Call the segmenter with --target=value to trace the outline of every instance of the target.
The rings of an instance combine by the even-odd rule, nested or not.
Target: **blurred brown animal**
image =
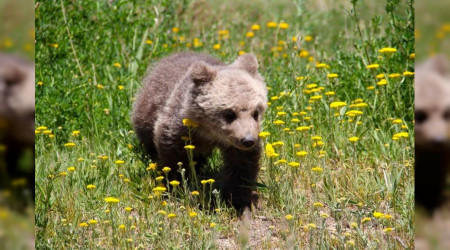
[[[416,156],[415,163],[415,190],[416,204],[423,207],[430,213],[440,206],[444,200],[444,193],[447,183],[447,179],[450,172],[450,86],[449,65],[445,56],[437,56],[416,67],[415,88],[415,150]]]
[[[7,175],[3,174],[0,184],[0,188],[11,188],[11,180],[26,179],[27,187],[27,191],[34,197],[34,160],[32,166],[24,167],[18,163],[25,150],[31,151],[34,159],[34,139],[35,115],[35,91],[34,87],[35,77],[35,70],[34,63],[28,61],[20,57],[11,55],[0,54],[0,144],[4,145],[3,159],[6,163]]]

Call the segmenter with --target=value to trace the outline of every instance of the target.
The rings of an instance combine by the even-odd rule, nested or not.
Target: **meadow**
[[[243,3],[239,1],[61,1],[39,2],[36,6],[36,193],[35,212],[36,248],[53,248],[232,249],[305,249],[356,249],[367,248],[397,249],[414,247],[414,137],[413,133],[414,25],[413,1],[251,1]],[[228,63],[234,61],[240,54],[253,52],[259,60],[261,73],[267,84],[269,101],[260,135],[265,148],[258,184],[259,201],[250,214],[238,219],[234,210],[219,202],[212,208],[208,205],[219,197],[211,175],[220,167],[221,159],[218,153],[208,162],[208,168],[198,174],[198,183],[167,180],[167,171],[176,171],[176,165],[164,170],[144,156],[130,124],[130,112],[142,79],[148,66],[170,53],[185,50],[206,52]]]

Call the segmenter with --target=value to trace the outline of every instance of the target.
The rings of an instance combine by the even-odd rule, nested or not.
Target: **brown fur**
[[[200,166],[217,146],[221,151],[224,160],[224,164],[219,180],[222,196],[239,210],[250,206],[251,200],[251,192],[254,187],[259,169],[259,163],[261,148],[258,136],[262,115],[266,109],[267,93],[265,85],[257,70],[259,66],[254,55],[248,54],[241,56],[232,64],[226,65],[218,60],[207,55],[188,52],[174,54],[163,59],[150,69],[143,82],[143,88],[136,101],[132,119],[137,136],[153,159],[158,161],[160,167],[168,166],[173,169],[177,169],[177,163],[182,162],[184,167],[189,165],[184,141],[180,138],[188,134],[188,130],[182,123],[182,119],[188,118],[197,122],[199,126],[192,131],[192,141],[195,146],[194,159]],[[249,141],[254,141],[253,145],[248,145]]]
[[[10,55],[0,54],[0,134],[0,144],[6,144],[6,162],[8,175],[10,179],[26,177],[29,191],[34,195],[34,167],[31,166],[27,169],[19,169],[18,162],[25,149],[31,150],[34,154],[34,127],[35,101],[34,80],[35,70],[33,64],[19,57]],[[9,181],[1,180],[0,189],[8,186]]]
[[[450,107],[450,79],[448,76],[448,65],[446,60],[442,55],[429,60],[425,63],[416,69],[415,87],[415,137],[416,141],[415,150],[416,156],[415,173],[416,203],[424,207],[431,212],[443,202],[443,195],[446,185],[447,177],[450,170]]]

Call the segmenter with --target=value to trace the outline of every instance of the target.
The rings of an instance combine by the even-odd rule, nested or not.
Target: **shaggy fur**
[[[197,122],[199,126],[194,129],[192,135],[192,144],[195,145],[194,159],[197,163],[197,167],[201,167],[214,148],[219,148],[222,153],[224,164],[220,175],[217,179],[220,184],[222,197],[239,210],[251,205],[251,192],[254,187],[259,169],[259,162],[261,151],[259,136],[261,119],[267,104],[267,91],[262,78],[258,72],[258,64],[254,55],[248,54],[241,56],[232,64],[226,65],[218,60],[207,55],[188,52],[174,54],[163,59],[150,69],[143,82],[143,88],[138,97],[135,104],[132,117],[134,128],[139,139],[152,158],[157,161],[160,167],[168,166],[177,170],[177,163],[182,162],[189,174],[189,162],[184,148],[185,142],[180,138],[189,134],[181,119],[188,118]]]
[[[29,191],[34,195],[34,168],[24,169],[19,169],[18,162],[25,149],[31,150],[34,154],[34,126],[35,104],[34,77],[35,73],[34,64],[15,56],[0,54],[0,144],[6,145],[6,160],[8,175],[10,179],[26,177]],[[2,180],[0,184],[0,188],[8,187],[8,181]]]
[[[417,204],[422,206],[431,212],[443,202],[443,194],[450,169],[450,139],[449,135],[450,131],[450,79],[448,76],[448,65],[444,57],[436,57],[416,68],[415,89],[415,132],[416,140],[415,151],[416,155],[415,172],[415,195]]]

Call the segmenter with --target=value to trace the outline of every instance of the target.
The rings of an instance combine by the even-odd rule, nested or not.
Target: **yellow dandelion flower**
[[[269,28],[275,28],[279,25],[275,22],[271,21],[269,22],[265,25]]]
[[[198,216],[198,214],[197,213],[193,211],[194,212],[190,212],[189,215],[191,218],[194,218]]]
[[[293,168],[298,168],[300,165],[300,163],[296,162],[290,162],[287,164]]]
[[[41,134],[47,135],[52,134],[52,131],[50,130],[45,130],[41,132],[43,133]]]
[[[165,187],[156,187],[151,190],[154,190],[152,191],[156,193],[165,192],[167,189]]]
[[[184,146],[185,149],[190,150],[191,150],[195,149],[195,146],[193,145],[188,145]]]
[[[146,44],[151,45],[153,44],[153,41],[148,39],[146,40]]]
[[[125,230],[126,228],[126,226],[122,224],[121,225],[120,224],[118,228],[121,230]]]
[[[385,79],[383,79],[378,82],[377,83],[378,86],[382,86],[387,85],[387,80]]]
[[[74,172],[76,170],[75,167],[69,167],[68,166],[67,171],[72,172]]]
[[[188,127],[198,127],[199,124],[195,121],[191,119],[186,118],[182,120],[183,124],[184,125]]]
[[[295,217],[293,215],[289,214],[285,216],[285,219],[289,221],[293,219]]]
[[[172,30],[173,33],[177,33],[181,30],[177,27],[173,27]]]
[[[312,136],[311,139],[314,140],[322,140],[322,137],[320,136]]]
[[[246,37],[250,38],[254,37],[255,33],[254,35],[254,32],[250,31],[246,33]]]
[[[164,178],[164,176],[159,176],[154,179],[159,182],[163,180]]]
[[[124,86],[122,85],[118,85],[118,89],[121,90],[125,89],[124,88]]]
[[[175,180],[169,182],[171,186],[172,185],[174,187],[175,187],[179,186],[180,182]]]
[[[401,77],[401,74],[399,73],[391,73],[393,74],[389,74],[388,77],[391,78],[396,78]]]
[[[123,209],[127,212],[130,212],[134,209],[130,207],[126,207]]]
[[[220,50],[221,46],[221,44],[214,44],[213,47],[214,50]]]
[[[296,155],[302,157],[306,156],[308,153],[309,152],[304,151],[303,151],[296,152]]]
[[[383,213],[376,211],[373,213],[373,216],[376,218],[381,218],[385,215]]]
[[[356,142],[360,139],[358,137],[354,136],[352,138],[351,136],[348,140],[351,142]]]
[[[388,228],[384,228],[383,231],[386,233],[392,232],[394,229],[395,228],[389,227]]]
[[[301,127],[297,127],[296,130],[299,131],[306,131],[310,130],[310,127],[306,126],[299,126]]]
[[[397,49],[388,47],[384,47],[386,48],[383,48],[379,50],[378,51],[378,52],[383,53],[394,53],[398,50]]]
[[[199,192],[197,191],[193,191],[190,193],[194,196],[198,196],[199,194]]]
[[[315,229],[317,228],[316,224],[312,223],[310,223],[306,225],[308,228]]]
[[[394,134],[392,138],[393,140],[397,140],[401,138],[407,138],[409,137],[409,133],[405,132],[402,132]]]
[[[167,173],[171,171],[171,168],[166,166],[167,167],[165,167],[161,170],[165,173]]]
[[[326,76],[329,78],[336,78],[340,75],[333,73],[331,73]]]
[[[380,65],[378,64],[369,64],[371,65],[367,65],[366,68],[369,69],[376,69],[380,67]]]
[[[414,76],[415,73],[414,72],[406,71],[402,73],[404,74],[402,75],[407,76]]]
[[[265,148],[265,152],[267,156],[267,157],[272,158],[280,156],[278,155],[280,154],[276,153],[272,145],[273,144],[268,143]]]
[[[146,169],[147,171],[151,170],[155,170],[157,168],[157,164],[155,163],[150,163],[148,167]]]
[[[323,203],[319,202],[315,202],[314,204],[313,202],[313,206],[318,207],[324,207]]]
[[[215,224],[217,223],[211,222],[209,226],[211,227],[209,228],[213,228],[217,225]]]
[[[255,30],[260,30],[260,25],[257,24],[253,24],[251,27],[251,30],[257,31]]]
[[[113,66],[119,68],[123,66],[119,63],[117,62],[113,64]]]
[[[281,29],[287,29],[289,26],[289,24],[285,22],[280,22],[279,27]]]
[[[169,218],[169,219],[178,217],[175,215],[177,214],[171,213],[166,216]]]
[[[311,170],[314,172],[320,173],[324,171],[323,170],[321,167],[313,167]]]
[[[107,197],[103,200],[109,204],[114,204],[119,203],[120,200],[118,198],[112,197]]]
[[[281,125],[285,124],[285,122],[281,120],[276,120],[272,123],[276,125]]]
[[[117,165],[121,165],[125,163],[123,160],[116,160],[115,163]]]
[[[328,65],[324,63],[317,63],[316,66],[316,68],[329,68],[329,65]]]
[[[308,42],[312,41],[313,39],[313,37],[309,35],[305,36],[305,41]]]
[[[263,131],[259,133],[259,137],[264,138],[265,138],[270,135],[270,132],[265,132]]]
[[[339,102],[333,102],[330,104],[330,108],[338,108],[343,107],[347,105],[347,103],[338,101]]]
[[[99,222],[96,220],[92,219],[90,220],[89,220],[88,224],[91,225],[95,225]]]
[[[82,222],[84,223],[80,223],[79,226],[81,228],[85,228],[89,226],[86,222]]]
[[[64,146],[68,148],[71,148],[76,146],[76,144],[72,142],[67,142],[69,143],[65,143]]]
[[[90,190],[94,189],[97,187],[95,185],[91,184],[89,184],[89,186],[88,184],[86,188]]]

